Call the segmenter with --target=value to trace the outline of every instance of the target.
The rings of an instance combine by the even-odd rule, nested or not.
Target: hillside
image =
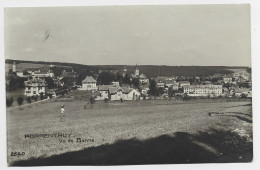
[[[209,76],[215,74],[229,74],[233,72],[233,69],[248,69],[248,67],[239,67],[217,66],[167,66],[163,65],[159,66],[151,65],[138,65],[138,67],[140,71],[140,73],[144,73],[147,77],[156,77],[161,75],[166,76]],[[37,65],[41,66],[46,65],[55,65],[59,67],[63,66],[72,67],[75,71],[79,73],[82,72],[93,73],[97,74],[99,70],[100,69],[104,69],[119,70],[120,73],[125,67],[126,67],[129,74],[132,74],[134,71],[136,66],[134,65],[87,65],[71,63],[52,62],[36,61],[28,61],[16,60],[18,67],[22,65],[26,65],[28,67],[34,67]],[[12,64],[14,60],[11,60],[7,59],[6,61],[6,65],[8,65]]]

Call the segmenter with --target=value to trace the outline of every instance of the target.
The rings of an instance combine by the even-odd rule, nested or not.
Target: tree
[[[90,103],[93,104],[95,103],[95,101],[94,97],[91,97],[90,99]]]
[[[90,98],[91,110],[93,107],[93,103],[94,105],[95,101],[94,97],[92,97]]]
[[[52,98],[52,94],[50,92],[48,95],[51,100]]]
[[[6,90],[11,91],[15,90],[20,88],[20,89],[25,87],[24,85],[24,81],[26,81],[26,79],[24,78],[19,77],[11,75],[10,74],[9,80],[10,80],[8,85],[6,86]]]
[[[41,92],[40,95],[40,100],[43,100],[44,99],[43,92]]]
[[[168,91],[168,95],[170,98],[174,96],[175,93],[173,89],[171,88],[173,87],[169,87]]]
[[[29,103],[30,105],[31,101],[31,97],[29,96],[26,97],[27,103]]]
[[[161,87],[157,89],[156,92],[156,96],[162,96],[160,95],[164,94],[164,88]]]
[[[34,96],[35,103],[38,99],[38,95]]]
[[[48,89],[51,89],[56,88],[56,84],[55,84],[53,79],[50,77],[46,77],[45,80],[47,84]]]
[[[21,106],[23,103],[24,98],[20,96],[17,98],[18,105]]]
[[[6,106],[11,106],[13,102],[13,97],[9,98],[6,98]]]
[[[130,76],[126,73],[125,77],[123,78],[123,82],[124,84],[128,84],[131,85],[131,83]]]
[[[190,100],[192,98],[186,94],[183,96],[183,100]]]
[[[116,81],[118,81],[120,85],[122,84],[123,80],[123,76],[118,72],[116,77]]]
[[[156,84],[155,80],[152,79],[150,82],[149,90],[150,89],[148,92],[148,94],[155,96],[157,92]]]
[[[63,77],[65,78],[61,79],[61,82],[64,82],[64,87],[68,87],[66,88],[74,86],[74,84],[77,80],[77,78],[71,77]]]
[[[140,88],[139,79],[140,78],[134,78],[132,79],[132,83],[138,90]]]
[[[240,97],[244,99],[245,98],[247,98],[247,95],[243,93],[242,93]]]
[[[103,72],[99,74],[97,79],[97,83],[100,85],[108,85],[112,83],[112,82],[116,80],[116,77],[114,73],[108,72]]]

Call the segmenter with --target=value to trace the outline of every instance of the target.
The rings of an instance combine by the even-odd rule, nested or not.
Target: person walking
[[[60,120],[62,123],[63,119],[65,122],[65,112],[64,105],[62,105],[61,108],[61,115]]]

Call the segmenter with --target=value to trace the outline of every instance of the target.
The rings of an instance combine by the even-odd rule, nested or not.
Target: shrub
[[[43,100],[44,98],[43,92],[41,92],[40,95],[40,99]]]
[[[247,95],[243,93],[242,93],[240,97],[243,98],[247,98]]]
[[[38,96],[37,94],[34,98],[35,102],[38,100]]]
[[[183,98],[183,100],[190,100],[192,98],[190,96],[186,95],[184,95]]]
[[[17,101],[19,105],[19,106],[23,104],[23,102],[24,98],[20,96],[17,98]]]
[[[93,104],[94,104],[95,100],[94,97],[91,97],[90,99],[90,103]]]
[[[13,97],[9,98],[7,98],[6,101],[6,106],[11,106],[13,102]]]
[[[27,98],[26,96],[27,103],[31,103],[31,97],[29,95]]]
[[[52,98],[52,94],[50,92],[48,95],[51,100]]]

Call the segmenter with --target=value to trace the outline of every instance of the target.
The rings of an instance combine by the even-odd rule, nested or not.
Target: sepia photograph
[[[5,88],[6,112],[6,144],[7,166],[12,167],[45,166],[82,166],[184,164],[215,163],[251,163],[253,159],[252,79],[251,54],[251,35],[250,4],[193,4],[188,5],[140,5],[37,7],[4,7]]]

